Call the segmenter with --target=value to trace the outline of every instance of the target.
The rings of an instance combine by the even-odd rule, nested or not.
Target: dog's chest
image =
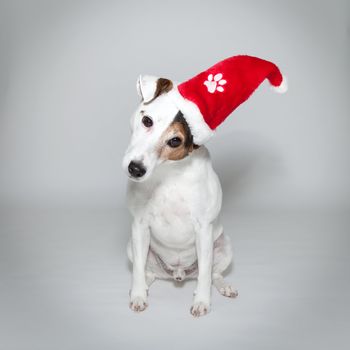
[[[151,233],[154,239],[165,245],[175,247],[183,247],[193,245],[195,239],[191,215],[193,203],[193,197],[191,189],[191,184],[185,182],[177,181],[171,182],[169,181],[158,186],[154,189],[149,201],[147,210],[150,220]]]

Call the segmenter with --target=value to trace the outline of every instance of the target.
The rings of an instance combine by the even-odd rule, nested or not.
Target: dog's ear
[[[144,103],[149,103],[157,97],[163,93],[170,91],[173,87],[173,83],[169,79],[161,78],[154,77],[154,76],[145,75],[139,77],[137,81],[137,90],[139,95],[142,99]]]
[[[153,76],[145,75],[141,76],[139,76],[137,83],[137,90],[139,95],[143,101],[144,102],[148,102],[153,99],[157,86],[157,82],[158,78]]]

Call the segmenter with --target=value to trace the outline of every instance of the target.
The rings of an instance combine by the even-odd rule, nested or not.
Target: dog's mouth
[[[131,181],[136,182],[138,183],[143,182],[145,181],[147,177],[136,178],[132,176],[129,174],[128,173],[128,177]]]

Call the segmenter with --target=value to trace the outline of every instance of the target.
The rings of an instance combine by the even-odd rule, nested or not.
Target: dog
[[[140,104],[131,120],[132,137],[123,160],[123,167],[129,178],[127,194],[129,209],[133,217],[132,234],[127,247],[127,254],[133,265],[132,287],[130,293],[130,308],[138,312],[143,311],[148,305],[147,297],[149,287],[155,279],[174,279],[177,283],[194,277],[198,280],[190,313],[194,316],[202,316],[209,312],[211,302],[211,287],[213,283],[219,293],[227,297],[234,298],[238,295],[237,291],[223,279],[223,273],[233,260],[229,237],[225,234],[218,218],[222,201],[222,189],[217,175],[213,169],[208,150],[204,145],[199,146],[193,143],[193,136],[184,115],[172,102],[168,94],[173,85],[170,80],[162,78],[154,78],[156,87],[150,102]],[[141,99],[145,100],[140,87],[138,89]],[[143,78],[139,78],[138,87]]]
[[[175,84],[168,79],[142,75],[137,82],[137,89],[142,101],[131,119],[132,136],[123,160],[123,167],[129,178],[127,195],[129,208],[133,218],[131,239],[128,244],[127,253],[133,267],[130,295],[130,308],[137,312],[145,310],[148,304],[147,297],[149,287],[155,279],[173,279],[178,282],[193,278],[198,280],[190,313],[196,317],[207,314],[210,310],[212,283],[223,296],[234,298],[238,295],[237,290],[225,282],[223,274],[232,261],[232,252],[229,238],[224,232],[218,217],[221,209],[222,199],[222,191],[219,179],[212,166],[209,153],[204,144],[213,134],[215,129],[242,103],[247,100],[254,91],[267,78],[274,91],[282,93],[287,90],[286,80],[274,63],[255,57],[244,55],[239,55],[225,59],[182,84]]]

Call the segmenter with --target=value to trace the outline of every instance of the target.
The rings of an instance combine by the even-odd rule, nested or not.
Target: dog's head
[[[182,113],[175,105],[168,94],[173,88],[173,84],[170,80],[163,78],[158,78],[151,76],[140,76],[137,82],[137,90],[142,100],[131,120],[131,124],[132,134],[130,143],[126,151],[123,161],[123,167],[130,179],[140,182],[145,180],[150,176],[157,165],[166,161],[174,161],[183,159],[196,147],[193,143],[193,137],[190,129]]]

